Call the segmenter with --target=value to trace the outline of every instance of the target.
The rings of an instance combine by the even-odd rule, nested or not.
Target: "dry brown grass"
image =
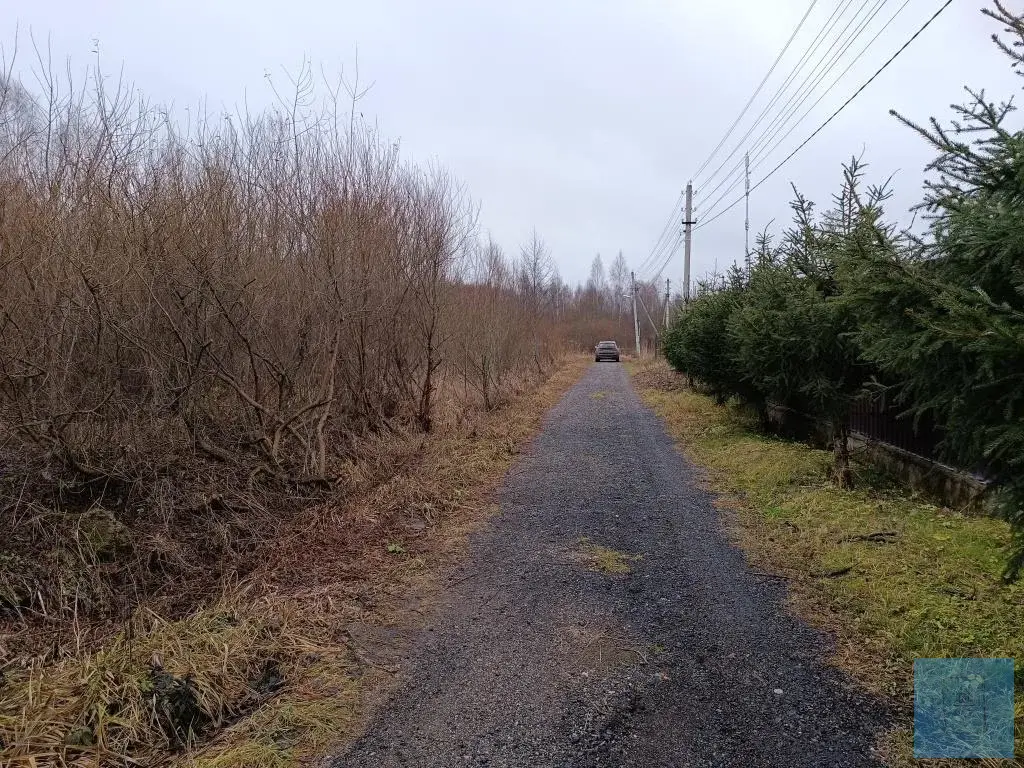
[[[373,649],[359,645],[360,627],[380,627],[406,639],[421,622],[467,543],[469,534],[494,512],[491,493],[540,425],[541,417],[583,373],[587,361],[569,357],[543,386],[457,430],[425,439],[414,465],[346,506],[340,518],[322,518],[307,529],[310,539],[318,541],[317,551],[323,555],[310,562],[309,551],[281,555],[279,563],[267,565],[266,578],[285,582],[278,595],[325,626],[334,626],[336,640],[349,651],[360,676],[352,689],[343,684],[351,678],[351,666],[307,676],[307,687],[299,687],[294,698],[281,697],[274,707],[287,709],[299,701],[312,708],[338,703],[335,693],[323,694],[325,681],[334,680],[333,688],[349,692],[353,705],[324,741],[317,740],[292,758],[314,757],[328,745],[351,738],[393,681],[394,663],[405,640],[399,638],[383,657],[373,658]],[[197,759],[197,765],[206,766],[211,757],[239,750],[272,750],[263,727],[252,728],[253,721]],[[344,545],[352,540],[342,532],[357,529],[366,533],[358,550]],[[278,565],[299,562],[304,553],[307,567],[291,573]],[[321,729],[306,732],[317,738]]]
[[[124,765],[135,759],[149,765],[180,763],[194,767],[305,765],[356,730],[394,676],[390,663],[359,643],[359,627],[414,627],[475,526],[492,512],[489,495],[540,423],[541,416],[584,371],[586,360],[566,359],[549,381],[500,408],[445,431],[393,444],[394,459],[386,460],[387,446],[381,443],[374,467],[354,465],[348,470],[367,485],[346,502],[309,507],[294,517],[281,539],[260,550],[261,568],[214,603],[173,622],[143,610],[96,648],[7,670],[0,707],[0,733],[4,765]],[[381,466],[391,467],[392,476],[373,484],[370,479]]]
[[[577,556],[585,562],[589,569],[611,576],[622,576],[632,571],[630,563],[638,559],[638,556],[630,555],[595,543],[584,537],[580,542],[580,549]]]

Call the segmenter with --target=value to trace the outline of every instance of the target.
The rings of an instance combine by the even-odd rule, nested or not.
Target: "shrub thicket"
[[[548,373],[562,351],[587,348],[626,319],[604,284],[573,289],[559,279],[549,250],[536,233],[513,259],[480,236],[474,205],[461,185],[444,169],[417,167],[331,95],[322,100],[308,67],[296,79],[296,95],[262,114],[239,114],[181,127],[130,89],[92,71],[84,85],[44,71],[45,92],[31,92],[3,66],[0,81],[0,531],[0,630],[40,622],[58,627],[65,618],[118,617],[159,593],[170,616],[188,609],[224,575],[244,576],[295,509],[344,493],[352,464],[373,465],[380,442],[459,423],[476,409],[492,409]]]

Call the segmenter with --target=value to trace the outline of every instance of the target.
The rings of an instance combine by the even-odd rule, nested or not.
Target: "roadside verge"
[[[346,467],[349,496],[303,510],[284,526],[284,534],[262,552],[260,569],[235,584],[227,579],[219,592],[186,616],[170,620],[142,607],[101,643],[60,658],[9,664],[0,677],[0,763],[6,766],[123,765],[271,768],[317,764],[340,743],[354,736],[398,674],[404,648],[464,548],[469,534],[496,510],[490,494],[541,425],[545,413],[578,380],[590,361],[570,356],[544,382],[489,413],[471,414],[458,427],[410,438],[400,446],[381,446],[381,466]]]
[[[633,381],[644,402],[662,418],[669,432],[686,456],[706,470],[707,483],[717,493],[727,527],[753,567],[786,581],[791,611],[835,637],[834,662],[870,690],[891,698],[902,720],[881,746],[890,766],[975,764],[979,761],[917,761],[912,758],[913,659],[943,657],[1024,657],[1024,584],[1005,584],[1000,580],[1009,528],[1002,521],[968,515],[937,506],[886,481],[868,468],[860,466],[855,490],[841,490],[827,479],[830,453],[756,433],[746,415],[687,388],[683,379],[662,363],[632,366]],[[1023,751],[1024,705],[1018,664],[1016,707],[1017,752]],[[992,761],[982,765],[1010,765],[1010,761]]]

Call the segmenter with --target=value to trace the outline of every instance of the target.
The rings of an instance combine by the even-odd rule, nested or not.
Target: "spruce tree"
[[[685,310],[680,313],[666,337],[666,356],[670,364],[677,370],[684,373],[714,396],[717,403],[722,404],[734,397],[753,409],[763,429],[767,424],[767,413],[764,393],[746,377],[738,364],[726,334],[726,329],[731,317],[742,305],[747,276],[734,265],[724,277],[714,276],[701,282],[695,298]]]
[[[848,305],[842,301],[837,277],[839,257],[847,239],[858,226],[862,211],[875,208],[880,191],[861,202],[857,192],[863,169],[855,159],[845,170],[844,181],[834,209],[817,218],[813,204],[796,190],[793,203],[794,221],[777,250],[754,266],[741,308],[731,316],[728,325],[734,359],[749,384],[764,392],[771,401],[812,417],[827,427],[834,452],[834,476],[842,487],[853,485],[848,448],[850,405],[861,394],[869,372],[850,334],[856,329],[856,318]]]
[[[928,233],[904,248],[885,231],[873,226],[852,241],[846,275],[851,305],[863,317],[857,339],[867,357],[898,382],[900,400],[912,414],[931,413],[946,432],[945,448],[951,460],[984,473],[995,484],[998,507],[1014,529],[1013,550],[1006,576],[1015,577],[1024,563],[1024,301],[1024,131],[1010,124],[1015,112],[1011,102],[997,104],[986,99],[984,92],[967,89],[969,102],[954,109],[954,118],[947,127],[933,117],[926,127],[896,115],[934,148],[938,156],[929,166],[923,208],[929,219]],[[982,12],[1004,26],[1009,42],[992,35],[1019,75],[1024,61],[1024,18],[999,4]]]

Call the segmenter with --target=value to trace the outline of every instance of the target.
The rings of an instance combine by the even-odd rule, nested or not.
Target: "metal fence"
[[[893,446],[933,461],[941,460],[938,447],[943,437],[941,430],[927,414],[918,419],[916,424],[913,416],[899,416],[903,409],[894,405],[883,395],[858,401],[851,407],[850,429],[868,438]]]

